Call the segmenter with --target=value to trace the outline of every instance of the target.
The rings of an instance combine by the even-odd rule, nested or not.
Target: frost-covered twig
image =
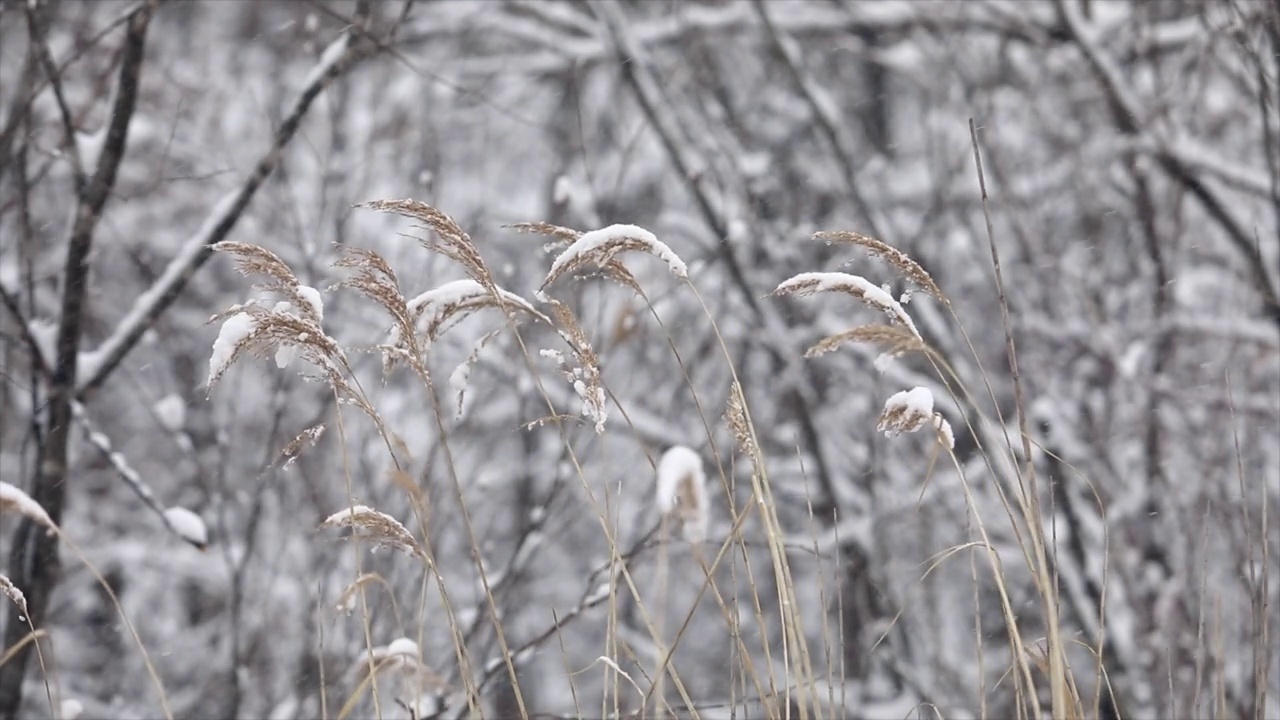
[[[776,27],[763,0],[755,0],[753,4],[769,38],[823,133],[827,139],[841,173],[845,186],[872,234],[877,237],[884,237],[871,206],[860,191],[856,170],[853,164],[853,145],[842,129],[848,125],[839,115],[839,105],[826,90],[816,83],[803,68],[800,48],[786,32]],[[878,97],[873,102],[882,102]]]
[[[180,539],[202,549],[208,544],[207,531],[203,529],[203,522],[189,510],[178,507],[166,508],[157,498],[155,494],[142,478],[140,473],[130,465],[126,457],[113,446],[109,437],[94,427],[82,404],[75,402],[72,407],[74,417],[81,426],[86,439],[111,466],[117,475],[160,519],[166,529]]]
[[[1154,128],[1140,124],[1138,120],[1146,115],[1142,110],[1144,106],[1126,80],[1126,75],[1101,48],[1093,30],[1080,16],[1073,2],[1058,0],[1058,9],[1064,25],[1116,109],[1112,117],[1122,131],[1158,149],[1155,154],[1162,168],[1200,201],[1206,211],[1222,228],[1230,242],[1245,259],[1268,315],[1280,328],[1280,290],[1268,269],[1269,265],[1245,224],[1230,211],[1230,206],[1194,172],[1185,154],[1178,154],[1174,140],[1184,137],[1183,133],[1165,128]]]
[[[599,579],[617,569],[611,562],[595,569],[589,578],[583,594],[576,605],[565,613],[557,615],[555,620],[542,631],[518,647],[512,648],[512,659],[518,666],[533,657],[536,649],[586,612],[603,604],[613,597],[613,582]],[[483,677],[476,686],[481,691],[491,682],[502,674],[506,668],[503,659],[497,658],[486,663],[483,669]],[[660,529],[656,526],[633,544],[631,548],[617,558],[615,562],[626,563],[647,547]]]

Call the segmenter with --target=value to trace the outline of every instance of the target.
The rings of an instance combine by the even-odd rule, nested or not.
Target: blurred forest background
[[[742,668],[792,686],[797,662],[784,654],[780,603],[799,608],[822,717],[1012,717],[1018,707],[998,589],[1005,587],[1032,657],[1046,635],[1040,595],[1019,549],[1024,531],[1001,508],[991,457],[1018,447],[1017,407],[968,121],[976,122],[1017,357],[1068,657],[1090,716],[1280,718],[1280,522],[1280,11],[1273,2],[586,0],[182,2],[3,0],[0,28],[0,480],[26,491],[61,525],[64,541],[0,512],[0,569],[25,595],[35,627],[48,632],[35,655],[23,614],[4,599],[0,718],[83,717],[465,717],[469,686],[485,716],[630,714],[650,690],[659,651],[646,614],[660,608],[668,642],[691,616],[671,661],[682,681],[655,689],[681,717],[763,717],[774,711]],[[409,298],[463,276],[456,265],[403,236],[409,222],[355,204],[410,197],[445,211],[468,232],[501,286],[532,301],[552,261],[542,239],[503,226],[537,220],[583,230],[629,222],[651,230],[686,262],[693,293],[650,257],[625,258],[645,296],[598,278],[559,282],[547,292],[572,308],[594,348],[609,395],[607,426],[547,414],[578,412],[577,398],[531,328],[529,359],[498,313],[477,314],[431,344],[429,360],[442,422],[419,381],[353,349],[387,341],[387,314],[348,288],[324,292],[324,330],[342,343],[397,447],[302,366],[247,357],[208,387],[214,314],[258,295],[212,242],[257,243],[286,261],[302,283],[324,290],[351,275],[332,265],[346,245],[380,252]],[[875,348],[854,345],[806,360],[818,338],[877,318],[849,301],[770,296],[776,285],[799,272],[847,270],[904,291],[887,265],[810,238],[818,230],[855,230],[905,251],[933,275],[952,305],[921,295],[908,306],[921,333],[972,393],[959,398],[918,358],[877,364]],[[693,548],[659,520],[653,466],[675,444],[695,449],[708,471],[709,538]],[[740,379],[767,471],[779,528],[734,519],[720,469],[740,504],[750,497],[752,467],[723,418],[732,380],[717,331]],[[355,544],[319,524],[355,501],[393,516],[433,549],[433,564]],[[956,431],[954,462],[925,433],[886,438],[875,425],[887,396],[926,386]],[[1000,586],[981,552],[961,473],[1004,565]],[[781,528],[791,578],[773,575],[766,532]],[[722,600],[705,591],[705,568],[731,534],[741,541],[714,573]],[[174,518],[171,507],[194,511],[209,529],[204,550]],[[327,429],[286,465],[279,454],[301,433],[322,424]],[[637,587],[621,584],[603,528],[607,525]],[[727,631],[719,601],[738,607],[746,640]],[[398,662],[369,693],[369,657]],[[457,368],[484,338],[460,402]],[[1008,422],[969,430],[978,413]]]

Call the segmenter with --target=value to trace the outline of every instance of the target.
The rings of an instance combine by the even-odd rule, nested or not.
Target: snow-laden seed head
[[[425,557],[422,549],[409,531],[397,520],[389,515],[363,505],[355,505],[332,514],[321,523],[320,528],[346,527],[359,537],[373,541],[378,545],[394,549],[414,557]]]
[[[253,302],[233,307],[212,320],[223,319],[223,324],[214,343],[210,359],[207,386],[211,388],[230,366],[247,352],[263,357],[274,357],[278,366],[285,367],[295,356],[300,356],[310,364],[320,370],[325,379],[341,391],[345,389],[346,382],[339,369],[347,364],[345,353],[336,340],[326,334],[317,322],[288,302],[278,302],[272,310]]]
[[[451,320],[460,319],[482,308],[496,308],[510,313],[521,311],[550,323],[549,319],[521,296],[503,289],[495,285],[487,287],[472,279],[463,279],[450,282],[420,294],[407,302],[407,310],[415,326],[425,320],[425,334],[429,341],[436,340]]]
[[[675,446],[668,450],[660,460],[658,467],[656,503],[662,514],[674,514],[681,520],[683,537],[689,543],[696,544],[706,539],[709,521],[709,509],[705,486],[706,482],[701,459],[695,451],[683,446]]]
[[[305,446],[314,446],[327,428],[322,422],[305,430],[300,433],[287,445],[280,451],[280,467],[287,469],[295,462]]]
[[[301,283],[286,262],[270,251],[257,245],[230,241],[223,241],[214,245],[213,250],[234,256],[237,269],[243,276],[258,275],[266,278],[267,282],[256,286],[261,290],[274,293],[287,299],[294,311],[309,321],[318,325],[323,317],[323,304],[320,292],[314,288]]]
[[[449,258],[458,263],[470,277],[485,286],[493,285],[493,277],[482,257],[470,237],[450,216],[427,204],[413,199],[381,200],[363,203],[355,206],[398,215],[421,221],[420,229],[434,231],[435,237],[414,237],[423,247]]]
[[[931,392],[927,388],[917,387],[911,390],[898,392],[886,400],[883,410],[876,429],[891,437],[903,432],[913,432],[932,420],[934,400]]]
[[[903,326],[919,339],[920,335],[913,321],[899,302],[892,297],[889,293],[860,276],[837,272],[810,272],[798,274],[778,285],[773,294],[778,295],[794,295],[803,297],[825,292],[841,292],[860,300],[869,306],[884,312],[890,320]]]
[[[439,717],[444,707],[441,698],[452,691],[447,682],[431,670],[423,660],[418,643],[410,638],[400,637],[386,645],[372,648],[367,658],[361,658],[356,669],[359,679],[366,679],[371,669],[378,676],[388,675],[390,679],[400,680],[389,685],[396,694],[395,702],[408,710],[410,718]]]
[[[755,441],[747,414],[745,398],[740,384],[735,380],[731,385],[725,416],[726,421],[741,452],[748,457],[755,458],[757,449]]]
[[[950,425],[941,414],[934,411],[934,399],[932,394],[927,388],[918,387],[897,393],[887,400],[877,425],[877,430],[885,433],[889,438],[905,432],[913,432],[927,425],[932,427],[937,431],[939,440],[950,449],[954,447],[954,438]]]
[[[23,616],[27,616],[27,604],[23,592],[4,574],[0,572],[0,594],[9,598],[18,608]]]
[[[20,489],[6,482],[0,481],[0,512],[15,512],[28,518],[52,532],[56,529],[56,525],[41,505]]]
[[[572,242],[554,261],[542,286],[543,290],[563,276],[576,271],[586,265],[593,264],[613,276],[623,284],[636,289],[637,285],[630,273],[616,261],[616,256],[623,252],[637,251],[647,253],[664,261],[672,275],[682,279],[687,277],[687,268],[684,262],[665,244],[658,240],[652,232],[634,225],[613,225],[585,233]]]
[[[550,306],[557,321],[557,332],[570,348],[577,362],[576,366],[566,362],[562,354],[553,350],[543,350],[541,354],[556,361],[558,367],[582,402],[582,414],[593,422],[597,434],[603,433],[607,417],[607,396],[602,379],[599,359],[586,335],[571,310],[564,304],[548,296],[545,300]]]
[[[848,244],[863,248],[871,255],[884,261],[899,271],[905,279],[935,298],[944,303],[948,301],[929,273],[918,263],[905,253],[879,240],[852,231],[825,231],[816,233],[814,237],[830,244]]]

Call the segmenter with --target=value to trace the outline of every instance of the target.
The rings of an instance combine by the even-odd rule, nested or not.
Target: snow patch
[[[169,432],[179,432],[185,427],[185,415],[186,403],[179,395],[172,393],[162,398],[153,405],[153,409],[161,426]]]
[[[241,312],[233,315],[225,320],[213,345],[209,365],[209,372],[207,384],[211,385],[227,368],[234,356],[237,347],[251,336],[257,328],[257,324],[253,317],[246,313]]]
[[[176,506],[168,508],[164,511],[164,518],[169,527],[185,541],[202,550],[208,547],[208,533],[206,524],[197,514],[185,508]]]

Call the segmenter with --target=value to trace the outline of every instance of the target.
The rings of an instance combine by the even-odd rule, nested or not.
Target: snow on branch
[[[111,466],[117,475],[143,502],[147,507],[158,515],[167,529],[180,539],[202,550],[208,546],[208,534],[203,522],[195,513],[180,507],[167,508],[161,503],[136,469],[132,467],[124,455],[114,448],[108,436],[94,428],[82,404],[73,401],[72,410],[75,418],[80,424],[87,440]]]
[[[77,389],[77,397],[82,398],[100,387],[158,318],[174,302],[197,271],[212,256],[213,246],[229,235],[261,186],[280,162],[284,150],[295,136],[312,104],[338,76],[372,51],[345,42],[331,45],[309,76],[294,104],[278,128],[271,144],[239,188],[218,201],[198,229],[183,243],[182,247],[152,286],[135,300],[130,310],[92,356],[94,361],[85,368],[85,376]]]

